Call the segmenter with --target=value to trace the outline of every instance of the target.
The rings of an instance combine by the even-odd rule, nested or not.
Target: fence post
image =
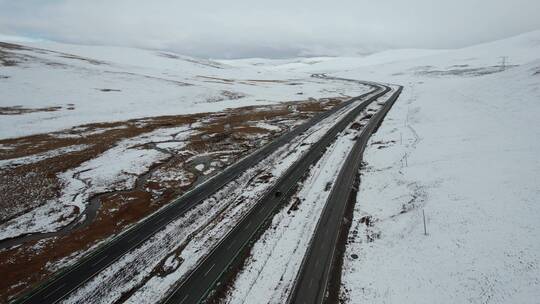
[[[422,210],[423,216],[424,231],[424,235],[427,235],[426,222],[424,209]]]

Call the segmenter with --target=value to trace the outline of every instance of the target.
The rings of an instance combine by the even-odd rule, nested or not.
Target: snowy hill
[[[253,67],[237,67],[209,60],[200,59],[164,52],[115,47],[71,45],[49,42],[30,42],[18,38],[16,43],[0,43],[0,83],[2,115],[0,138],[10,138],[65,129],[78,125],[96,122],[107,122],[161,115],[187,114],[222,110],[226,108],[277,103],[302,99],[354,95],[359,92],[358,87],[323,81],[311,78],[305,73],[287,73],[273,72]]]
[[[373,80],[404,85],[404,91],[371,141],[365,156],[366,165],[363,172],[345,254],[340,298],[346,303],[536,303],[540,293],[540,207],[538,203],[540,171],[540,50],[540,30],[511,38],[456,50],[433,51],[415,50],[394,50],[359,58],[300,59],[266,65],[269,69],[321,73],[348,78]],[[226,303],[255,303],[267,301],[279,303],[297,262],[290,257],[284,266],[283,256],[291,257],[302,240],[280,239],[279,235],[267,237],[266,243],[290,242],[291,248],[275,248],[276,254],[268,253],[268,249],[253,253],[257,258],[245,264],[246,272],[240,273]],[[424,235],[423,212],[426,216],[427,235]],[[265,278],[282,277],[279,283]],[[502,56],[506,56],[506,66],[501,65]],[[254,64],[261,65],[261,60],[254,60]]]
[[[344,77],[369,79],[398,83],[405,86],[404,92],[375,137],[365,159],[367,164],[356,206],[353,230],[359,233],[347,246],[343,276],[342,297],[353,303],[536,303],[540,289],[540,208],[538,204],[540,169],[540,142],[540,30],[508,39],[387,64],[355,68],[337,74]],[[424,235],[422,211],[426,214],[428,236]],[[371,217],[370,225],[361,224],[360,218]],[[506,56],[506,67],[501,66],[501,56]]]
[[[6,224],[5,234],[20,235],[30,229],[48,231],[59,229],[75,208],[103,192],[134,192],[121,202],[149,201],[139,194],[158,196],[193,182],[193,178],[232,164],[240,148],[254,149],[273,137],[274,130],[284,130],[305,118],[295,107],[265,109],[275,125],[269,125],[262,108],[207,114],[176,121],[163,117],[147,124],[140,118],[219,111],[250,105],[265,105],[316,98],[357,95],[365,90],[352,82],[320,79],[310,75],[323,73],[332,76],[404,85],[403,92],[368,145],[344,260],[340,298],[347,303],[536,303],[540,295],[540,183],[540,30],[505,39],[454,50],[390,50],[362,57],[324,57],[281,59],[204,60],[166,52],[113,47],[72,45],[23,39],[0,44],[0,139],[11,138],[0,151],[18,150],[20,155],[2,160],[2,165],[12,173],[33,162],[44,165],[45,184],[58,183],[52,191],[25,171],[4,194],[33,182],[50,192],[24,194],[32,206],[40,206]],[[297,269],[308,231],[296,236],[268,230],[263,241],[267,245],[257,247],[235,278],[224,303],[283,303]],[[220,146],[220,133],[237,131],[236,143]],[[39,145],[18,137],[63,130],[50,136],[34,138]],[[66,154],[53,173],[47,160]],[[125,121],[86,129],[84,123]],[[305,220],[293,213],[282,218],[283,223]],[[172,154],[182,154],[179,162],[166,161]],[[208,159],[210,154],[228,153],[225,158]],[[107,212],[124,215],[112,203]],[[92,153],[79,160],[79,154],[93,147]],[[105,234],[87,242],[91,244],[105,238]],[[66,247],[61,243],[49,248],[60,250]],[[24,259],[18,259],[17,267],[25,267]],[[138,182],[148,168],[155,168]],[[268,248],[273,244],[286,244],[279,248]],[[12,281],[10,287],[26,284]],[[104,196],[116,205],[116,198]]]

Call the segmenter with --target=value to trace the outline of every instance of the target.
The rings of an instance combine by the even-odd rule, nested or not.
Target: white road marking
[[[136,238],[137,238],[138,235],[136,233],[135,235],[131,237],[128,241],[129,242],[130,242]]]
[[[50,292],[45,296],[44,297],[43,299],[45,299],[49,297],[55,293],[56,291],[65,286],[65,282],[64,284],[62,284]]]
[[[188,298],[189,294],[185,296],[179,303],[180,304],[184,303],[187,298]]]
[[[229,250],[235,242],[235,240],[231,241],[229,245],[228,245],[226,249]]]
[[[163,222],[164,222],[168,219],[164,217],[162,218],[158,221],[158,224],[163,224]]]
[[[105,256],[96,261],[97,262],[92,263],[91,267],[92,266],[93,267],[94,266],[106,258],[107,258],[107,255],[105,255]]]
[[[207,274],[212,270],[215,265],[216,264],[212,264],[212,266],[204,273],[204,277],[206,277]]]

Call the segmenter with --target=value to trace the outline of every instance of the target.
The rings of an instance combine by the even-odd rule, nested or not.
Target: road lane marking
[[[45,296],[44,297],[43,299],[45,299],[51,296],[52,295],[58,290],[66,285],[64,282],[63,284],[62,284],[50,292]]]
[[[94,266],[106,258],[107,258],[107,255],[105,255],[105,256],[101,258],[95,262],[91,264],[92,268]]]
[[[214,268],[215,264],[211,264],[213,265],[205,272],[203,276],[206,277],[207,274]]]
[[[229,245],[228,245],[226,249],[229,250],[235,242],[235,240],[232,240]]]
[[[136,234],[135,235],[131,237],[128,241],[128,243],[132,243],[130,242],[132,241],[139,236]]]
[[[180,304],[184,303],[188,297],[189,295],[189,294],[185,296],[179,303]]]

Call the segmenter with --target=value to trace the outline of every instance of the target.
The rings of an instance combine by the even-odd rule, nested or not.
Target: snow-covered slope
[[[456,50],[434,51],[397,50],[360,58],[315,58],[263,64],[269,69],[321,73],[355,79],[365,79],[400,84],[405,87],[401,96],[370,143],[365,156],[366,166],[363,170],[351,231],[346,249],[342,278],[341,299],[348,303],[537,303],[540,296],[540,186],[540,141],[540,30],[507,39]],[[251,303],[246,295],[279,294],[274,283],[265,281],[265,269],[297,268],[293,261],[280,259],[280,251],[295,250],[296,244],[309,237],[309,233],[288,241],[290,249],[274,248],[263,253],[253,250],[254,260],[270,263],[259,267],[256,263],[247,263],[227,301],[235,303]],[[265,247],[283,241],[284,236],[276,235],[264,240]],[[243,64],[263,65],[261,60],[242,60]],[[422,211],[426,214],[427,235],[424,235]],[[501,56],[506,56],[506,66],[501,66]],[[315,188],[309,191],[316,193],[322,190]]]
[[[310,78],[309,73],[303,72],[298,73],[271,71],[252,66],[232,66],[214,61],[194,58],[171,53],[118,47],[72,45],[50,42],[32,42],[19,38],[15,44],[0,43],[0,105],[2,117],[0,124],[0,138],[10,138],[55,131],[87,123],[116,121],[151,116],[187,114],[222,110],[226,108],[274,103],[345,95],[356,95],[364,89],[359,86]]]
[[[404,91],[368,147],[349,240],[346,249],[342,281],[341,298],[349,303],[536,303],[540,295],[540,185],[540,141],[540,30],[511,38],[456,50],[394,50],[362,57],[302,58],[286,60],[249,59],[239,60],[202,60],[166,53],[130,49],[63,45],[46,42],[20,42],[32,49],[19,49],[3,45],[1,56],[15,61],[15,65],[4,64],[0,70],[1,106],[12,112],[24,111],[13,106],[19,105],[28,110],[23,114],[1,115],[0,138],[47,132],[88,122],[118,120],[145,116],[216,111],[224,108],[344,94],[353,95],[358,92],[353,84],[310,78],[311,73],[325,73],[346,78],[378,81],[403,85]],[[274,292],[275,286],[258,282],[249,292],[255,295]],[[283,242],[268,236],[268,244],[298,244],[297,238]],[[248,302],[241,291],[227,300],[237,303]],[[422,213],[426,215],[427,235],[424,235]],[[269,255],[268,260],[283,261]],[[258,271],[253,263],[252,274]],[[243,286],[240,278],[236,286]],[[295,237],[305,238],[307,233]],[[310,191],[322,191],[315,187]]]
[[[540,171],[540,59],[540,30],[504,40],[415,59],[349,70],[338,74],[346,77],[379,80],[404,84],[404,92],[373,139],[365,157],[367,163],[357,201],[352,229],[358,233],[348,244],[344,262],[342,297],[353,303],[537,303],[540,292],[540,207],[538,203]],[[424,235],[422,212],[426,214],[428,236]],[[507,69],[500,68],[501,56],[507,56]],[[364,217],[370,217],[369,226],[360,221]]]

